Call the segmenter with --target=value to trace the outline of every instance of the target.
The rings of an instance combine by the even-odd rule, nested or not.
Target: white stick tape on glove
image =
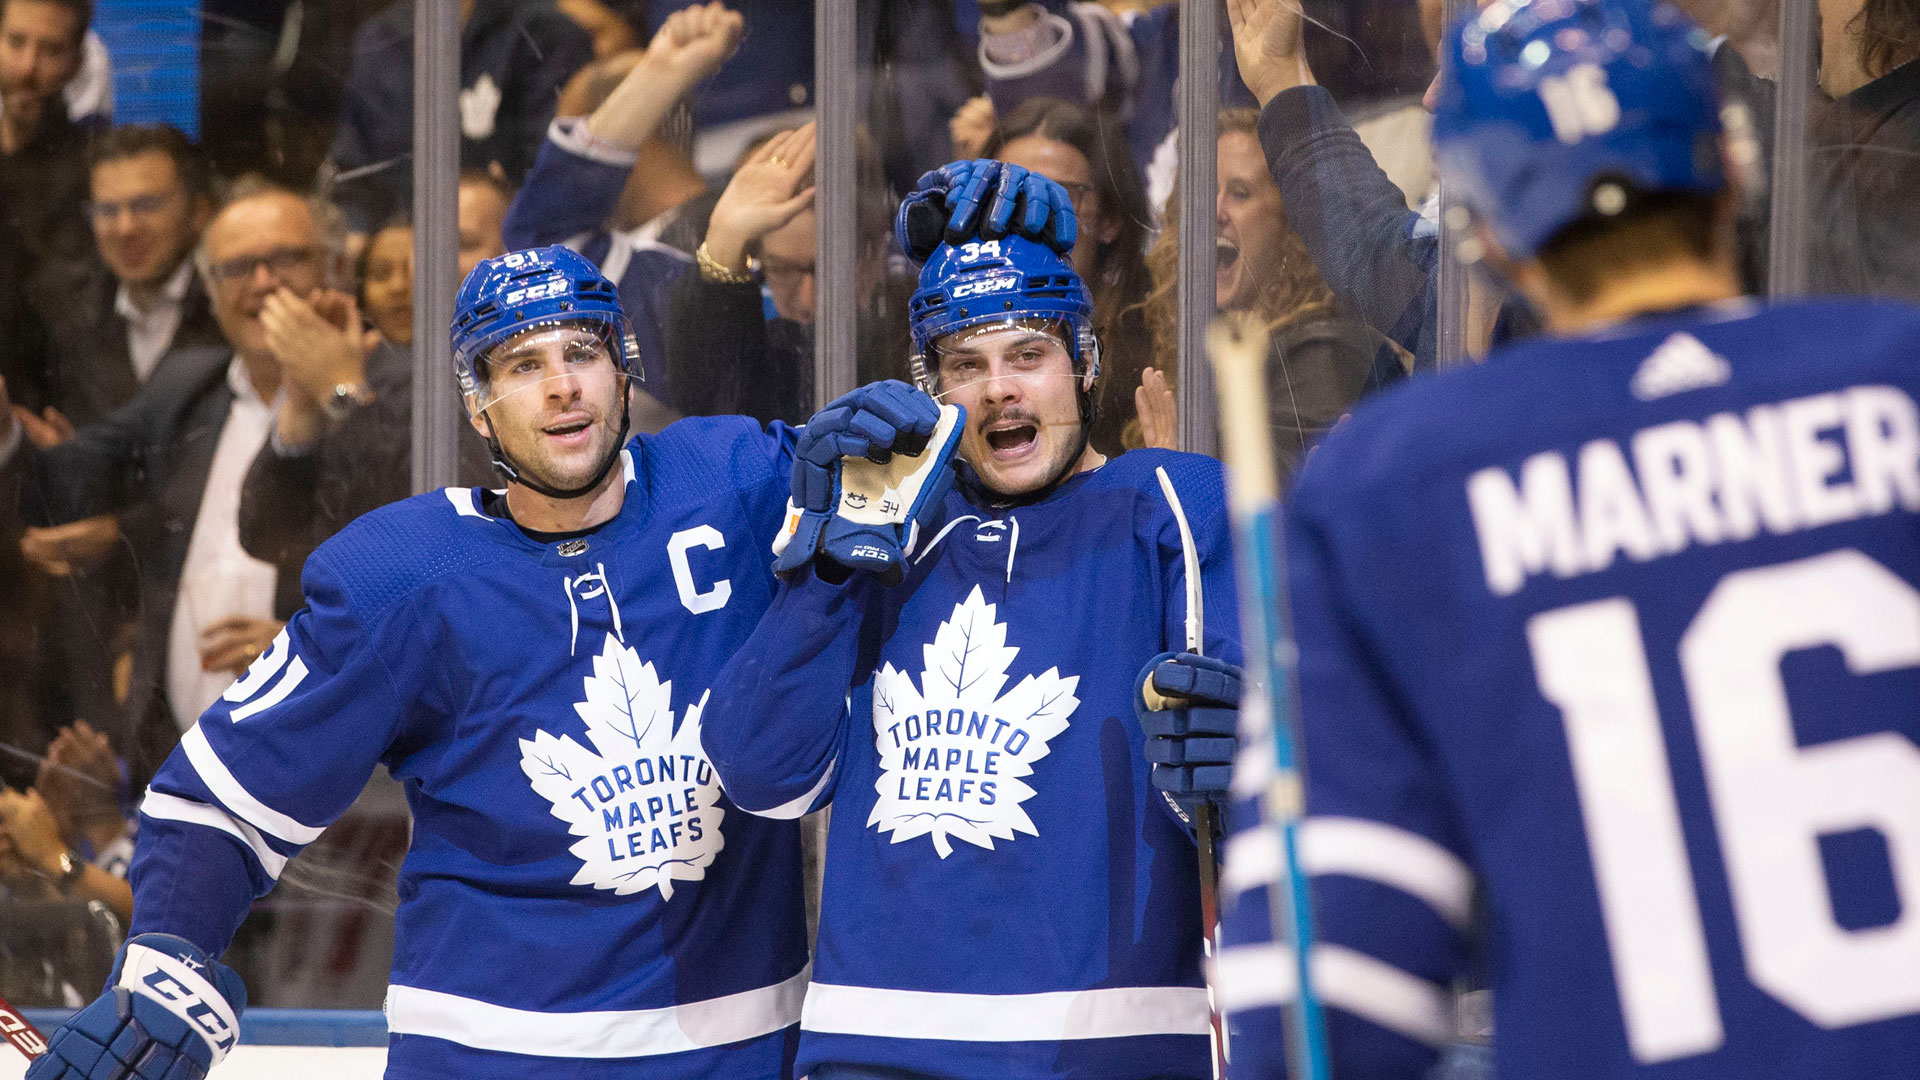
[[[956,406],[949,404],[940,406],[940,418],[927,443],[927,451],[913,457],[895,453],[887,464],[877,464],[863,457],[842,458],[838,512],[841,518],[858,525],[901,526],[912,524],[923,493],[937,469],[945,467],[949,455],[945,453],[964,412]],[[913,539],[905,543],[905,554],[912,555]]]

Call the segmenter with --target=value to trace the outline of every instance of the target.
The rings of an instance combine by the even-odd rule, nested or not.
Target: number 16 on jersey
[[[1838,1028],[1920,1012],[1920,748],[1906,734],[1889,730],[1800,747],[1780,666],[1789,651],[1836,648],[1854,677],[1920,666],[1920,592],[1876,560],[1849,549],[1731,574],[1719,581],[1680,638],[1678,655],[1748,975],[1755,985],[1821,1028]],[[1624,597],[1546,611],[1528,622],[1528,638],[1542,693],[1563,715],[1629,1042],[1636,1060],[1649,1064],[1710,1052],[1724,1042],[1722,1019],[1637,611]],[[1850,931],[1836,923],[1819,842],[1821,835],[1873,829],[1885,840],[1901,902],[1899,917],[1885,925]]]

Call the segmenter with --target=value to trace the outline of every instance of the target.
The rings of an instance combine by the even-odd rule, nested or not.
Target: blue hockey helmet
[[[484,357],[490,349],[528,330],[549,325],[582,325],[598,333],[604,339],[617,367],[636,380],[644,378],[636,344],[615,287],[591,261],[561,245],[511,252],[479,262],[464,280],[457,295],[455,313],[450,332],[454,364],[462,394],[471,404],[483,398],[486,379]]]
[[[923,267],[908,307],[915,355],[911,361],[915,381],[929,394],[934,393],[939,366],[931,358],[932,345],[945,336],[963,330],[1036,319],[1055,321],[1064,326],[1077,370],[1084,377],[1083,390],[1089,390],[1100,371],[1099,348],[1091,323],[1093,307],[1089,291],[1070,263],[1046,245],[1011,234],[1000,239],[939,246]]]
[[[1447,37],[1441,90],[1435,112],[1434,139],[1443,174],[1463,188],[1466,204],[1512,255],[1531,258],[1560,231],[1584,217],[1618,215],[1636,193],[1663,191],[1718,192],[1727,185],[1717,140],[1722,131],[1720,93],[1709,61],[1709,36],[1664,0],[1499,0],[1459,23]]]

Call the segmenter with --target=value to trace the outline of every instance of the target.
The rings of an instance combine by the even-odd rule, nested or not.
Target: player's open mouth
[[[986,441],[996,458],[1011,458],[1020,456],[1030,450],[1037,440],[1038,430],[1033,424],[1025,422],[1015,422],[985,430]]]
[[[574,414],[543,428],[543,433],[566,445],[576,445],[586,440],[588,431],[592,424],[591,417],[579,414]]]

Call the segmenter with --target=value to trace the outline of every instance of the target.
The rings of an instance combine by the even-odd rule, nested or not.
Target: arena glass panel
[[[571,241],[615,277],[642,342],[635,428],[654,431],[679,415],[738,413],[802,422],[827,389],[813,350],[814,230],[802,213],[730,233],[762,266],[750,284],[700,276],[689,256],[711,233],[714,201],[767,135],[804,125],[815,103],[812,20],[787,5],[752,5],[741,50],[647,132],[639,153],[593,139],[582,119],[608,104],[671,7],[655,4],[650,22],[591,22],[588,45],[541,50],[542,64],[461,73],[458,108],[464,175],[458,190],[462,265],[512,246]],[[1073,260],[1092,290],[1104,357],[1094,447],[1112,455],[1146,444],[1179,446],[1180,261],[1167,213],[1178,172],[1178,26],[1170,5],[1030,5],[997,43],[969,4],[889,4],[859,3],[854,273],[858,381],[909,375],[905,307],[915,271],[889,241],[892,208],[926,168],[993,149],[1066,183],[1094,251]],[[389,433],[413,430],[384,409],[411,398],[413,242],[403,222],[412,203],[411,12],[343,0],[324,4],[150,4],[154,54],[197,53],[195,78],[112,79],[129,116],[173,115],[181,85],[197,85],[200,148],[225,181],[253,172],[335,207],[347,234],[316,271],[359,299],[359,312],[395,380],[350,409],[378,409]],[[150,619],[155,608],[189,609],[200,630],[221,622],[230,607],[165,571],[166,535],[192,536],[193,518],[141,546],[149,520],[122,515],[109,542],[32,534],[20,560],[15,661],[30,677],[8,681],[10,785],[81,789],[67,815],[80,828],[128,820],[140,788],[192,717],[169,706],[167,663],[140,659],[143,640],[164,659],[174,620]],[[1347,361],[1327,367],[1328,394],[1309,409],[1295,397],[1274,423],[1282,455],[1294,459],[1361,394],[1352,357],[1365,356],[1368,378],[1439,362],[1416,335],[1390,346],[1370,275],[1329,282],[1311,263],[1315,244],[1338,244],[1338,183],[1306,184],[1292,206],[1275,193],[1233,59],[1233,27],[1219,20],[1219,70],[1200,75],[1217,84],[1215,263],[1210,270],[1221,309],[1257,311],[1283,344],[1305,328],[1328,329]],[[400,788],[382,777],[329,833],[290,864],[229,953],[260,1005],[373,1008],[384,989],[395,875],[408,838]],[[1432,181],[1419,93],[1431,75],[1435,18],[1412,0],[1307,5],[1306,59],[1407,203],[1432,228]],[[312,515],[280,523],[272,604],[220,641],[235,672],[273,639],[267,628],[288,614],[303,551],[359,513],[412,489],[407,439],[380,435],[363,441],[373,458],[347,484],[315,491]],[[87,229],[110,206],[126,221],[134,198],[101,193],[63,218],[77,260],[109,261]],[[1098,79],[1078,52],[1055,58],[1083,65],[1067,74],[1042,61],[1061,25],[1105,51]],[[714,351],[746,308],[764,318],[766,347],[750,355]],[[459,481],[495,485],[481,440],[457,423]],[[83,747],[47,753],[68,724],[81,719],[106,736],[115,764]],[[1146,424],[1134,393],[1152,368],[1176,400]],[[1229,176],[1239,176],[1256,206],[1245,219],[1227,211]],[[1269,375],[1280,386],[1306,374],[1282,344]],[[529,185],[545,143],[569,173]],[[47,891],[13,851],[16,895]],[[805,173],[758,178],[777,196],[805,186]],[[27,396],[13,377],[14,401],[43,410],[67,399]],[[53,1005],[91,992],[65,984],[42,987]],[[47,756],[78,763],[39,779]],[[617,186],[598,173],[617,163],[631,170]],[[540,69],[544,83],[525,89],[521,67]],[[721,285],[754,290],[745,308]],[[138,5],[101,3],[102,25],[109,15]],[[209,342],[228,340],[210,319]]]

